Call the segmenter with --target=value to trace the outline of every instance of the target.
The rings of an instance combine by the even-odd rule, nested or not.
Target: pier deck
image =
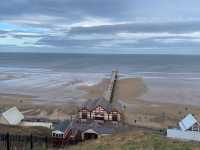
[[[108,86],[108,88],[106,92],[105,93],[105,99],[109,101],[111,104],[113,101],[114,93],[116,84],[118,77],[118,72],[119,71],[115,70],[111,72],[113,73],[112,74],[110,82]]]

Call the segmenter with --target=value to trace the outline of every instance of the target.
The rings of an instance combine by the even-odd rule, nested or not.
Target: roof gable
[[[189,114],[179,122],[179,127],[180,125],[181,130],[185,131],[192,127],[194,124],[198,123],[198,122],[194,117],[192,114]]]
[[[10,125],[16,125],[20,123],[24,118],[23,114],[15,107],[13,107],[11,108],[2,114],[3,117],[7,120]]]
[[[82,107],[87,109],[91,111],[92,110],[96,109],[99,105],[100,106],[106,110],[107,111],[111,111],[111,104],[106,100],[102,97],[100,97],[98,98],[93,100],[89,100],[84,103]]]
[[[107,111],[103,108],[105,107],[103,107],[100,105],[96,107],[91,111]]]

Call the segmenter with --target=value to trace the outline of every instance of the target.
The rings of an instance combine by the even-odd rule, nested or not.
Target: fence
[[[36,149],[45,150],[54,146],[55,146],[52,138],[50,137],[42,137],[30,135],[29,136],[23,135],[12,135],[8,133],[6,134],[1,134],[0,132],[0,150],[32,150]]]

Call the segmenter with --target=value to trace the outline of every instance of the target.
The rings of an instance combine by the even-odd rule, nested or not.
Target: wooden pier
[[[112,71],[112,74],[110,82],[108,86],[108,88],[105,92],[105,99],[108,100],[111,104],[113,101],[114,93],[116,84],[118,77],[118,72],[119,71],[116,70]]]

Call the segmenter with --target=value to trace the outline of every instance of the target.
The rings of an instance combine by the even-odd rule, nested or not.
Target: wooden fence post
[[[6,135],[6,138],[7,150],[10,150],[10,136],[8,132]]]
[[[46,135],[45,138],[45,146],[48,150],[48,139]]]
[[[33,137],[31,133],[30,138],[30,146],[31,150],[33,149]]]

